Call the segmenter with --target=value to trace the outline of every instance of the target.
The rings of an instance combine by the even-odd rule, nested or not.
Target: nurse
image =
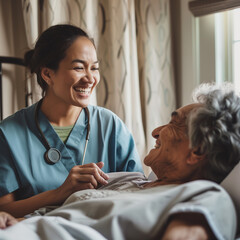
[[[38,83],[42,89],[43,97],[39,102],[17,112],[0,123],[0,211],[6,211],[16,217],[21,217],[39,208],[49,205],[58,205],[64,202],[69,195],[79,190],[96,188],[99,184],[106,185],[108,178],[107,172],[128,171],[142,171],[142,166],[137,153],[135,144],[132,136],[121,120],[109,110],[99,107],[89,105],[90,97],[100,79],[99,64],[94,43],[84,31],[77,27],[70,25],[56,25],[47,29],[39,38],[33,50],[28,51],[25,55],[25,61],[32,73],[36,73]]]

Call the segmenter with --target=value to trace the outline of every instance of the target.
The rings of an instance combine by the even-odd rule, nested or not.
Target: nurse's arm
[[[98,183],[103,184],[107,184],[108,175],[104,173],[101,169],[104,163],[100,162],[94,165],[93,163],[80,166],[76,166],[72,168],[66,180],[61,186],[56,189],[44,192],[23,200],[17,200],[15,191],[4,196],[0,197],[0,211],[4,211],[9,213],[15,217],[19,218],[31,213],[40,208],[51,205],[60,205],[74,192],[86,189],[93,189],[97,187]]]
[[[60,191],[57,189],[55,190],[51,190],[41,193],[29,198],[22,200],[20,200],[16,201],[15,193],[10,193],[4,196],[0,197],[0,211],[4,211],[8,213],[17,218],[19,218],[23,217],[27,214],[29,214],[42,207],[44,207],[48,205],[58,205],[65,200],[64,198],[64,200],[58,197],[60,195],[56,192]]]

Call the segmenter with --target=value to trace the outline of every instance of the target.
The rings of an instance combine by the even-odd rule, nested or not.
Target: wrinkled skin
[[[198,169],[198,163],[200,164],[195,157],[194,153],[194,149],[190,149],[189,144],[189,140],[187,134],[187,117],[190,112],[200,106],[197,104],[190,104],[179,109],[173,112],[169,123],[163,126],[161,126],[153,130],[152,135],[156,140],[155,148],[151,150],[144,160],[144,163],[152,168],[153,172],[157,175],[158,179],[164,184],[176,183],[183,183],[187,181],[192,180],[193,176],[198,177],[199,176]]]

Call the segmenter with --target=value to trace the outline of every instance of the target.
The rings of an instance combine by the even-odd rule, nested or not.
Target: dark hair
[[[42,33],[39,37],[37,41],[34,49],[26,52],[24,57],[24,61],[27,67],[30,69],[31,73],[37,73],[37,79],[38,83],[42,89],[42,95],[44,95],[46,91],[47,87],[47,83],[42,79],[41,74],[41,68],[46,67],[56,71],[58,69],[60,61],[65,57],[67,49],[69,48],[78,37],[85,37],[89,39],[95,47],[93,40],[89,37],[87,33],[78,27],[71,25],[65,24],[60,25],[55,25],[50,27]]]
[[[191,142],[191,147],[200,147],[200,152],[206,155],[206,163],[203,170],[204,178],[219,183],[225,178],[240,160],[240,97],[232,89],[231,84],[225,84],[221,86],[207,85],[205,84],[197,90],[197,102],[204,104],[196,110],[191,112],[189,118],[188,126],[190,142]]]

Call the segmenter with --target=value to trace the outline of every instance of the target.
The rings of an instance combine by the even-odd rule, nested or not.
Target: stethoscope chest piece
[[[44,155],[45,162],[51,165],[55,164],[56,163],[61,160],[61,153],[58,149],[54,148],[51,147],[44,135],[40,127],[38,120],[38,113],[40,109],[41,104],[43,100],[42,98],[38,103],[35,112],[35,122],[38,130],[44,142],[44,144],[47,150]],[[90,128],[90,116],[88,108],[84,108],[84,109],[87,115],[88,121],[87,128],[86,141],[83,155],[82,164],[83,165],[84,163],[85,155],[89,138]]]
[[[61,154],[59,150],[55,148],[50,148],[50,149],[46,151],[44,155],[45,161],[49,164],[54,164],[58,162],[61,158]]]

